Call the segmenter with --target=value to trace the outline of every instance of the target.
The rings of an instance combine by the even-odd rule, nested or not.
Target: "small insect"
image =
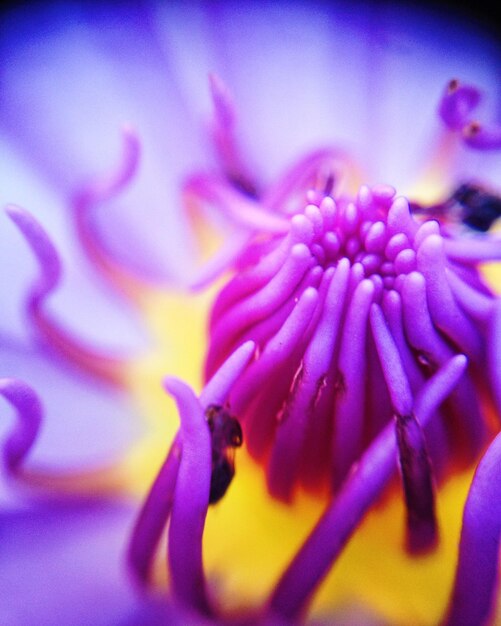
[[[462,184],[456,191],[452,197],[460,206],[462,210],[462,222],[473,229],[484,232],[489,230],[495,220],[501,216],[501,199],[500,197],[490,193],[478,186],[470,184]]]
[[[235,465],[234,460],[235,448],[240,447],[243,441],[243,433],[239,422],[225,407],[218,405],[210,405],[205,409],[205,414],[211,435],[212,455],[212,460],[209,504],[217,503],[225,494],[235,474]]]
[[[487,232],[495,221],[501,216],[501,198],[478,185],[466,183],[459,186],[445,202],[433,206],[423,207],[417,204],[411,204],[412,211],[449,222],[460,222],[474,230],[482,232]]]

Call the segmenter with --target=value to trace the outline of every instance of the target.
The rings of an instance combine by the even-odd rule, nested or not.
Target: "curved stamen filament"
[[[20,230],[33,252],[38,262],[40,270],[40,275],[38,279],[32,286],[26,298],[26,310],[30,320],[41,338],[50,349],[59,352],[84,369],[115,384],[122,384],[128,357],[112,357],[101,354],[85,345],[66,330],[45,311],[44,302],[59,285],[61,273],[61,263],[57,252],[48,235],[34,217],[21,208],[10,206],[7,210],[8,215]]]
[[[243,159],[241,151],[236,138],[236,112],[228,89],[219,76],[212,73],[209,76],[209,84],[214,107],[214,118],[212,128],[212,138],[220,161],[228,179],[237,189],[250,196],[256,196],[256,186],[249,173]]]
[[[43,410],[39,398],[29,386],[20,380],[3,377],[0,381],[0,393],[15,409],[17,413],[17,421],[3,446],[3,459],[6,469],[10,472],[16,472],[36,440],[42,421]]]
[[[174,398],[178,406],[181,422],[182,454],[176,481],[169,531],[169,543],[168,556],[173,592],[183,604],[207,615],[212,613],[206,594],[206,586],[202,560],[202,536],[208,507],[211,472],[211,440],[203,409],[190,387],[178,379],[168,378],[164,381],[165,388]]]
[[[148,494],[135,523],[128,548],[127,556],[128,564],[136,580],[142,585],[147,585],[154,557],[164,529],[171,514],[179,470],[184,447],[183,443],[186,437],[192,437],[192,430],[188,429],[183,433],[182,426],[174,438],[166,459]],[[227,359],[201,392],[198,402],[199,406],[196,413],[209,405],[224,405],[232,388],[252,357],[255,349],[254,342],[247,342],[242,345]],[[198,561],[198,556],[194,552],[191,567],[191,574],[181,574],[180,593],[185,600],[206,612],[208,608],[205,596],[188,597],[185,587],[185,577],[199,578],[201,565]],[[185,395],[185,387],[173,378],[167,381],[174,380],[174,391],[178,394]],[[193,410],[193,403],[189,396],[183,405],[184,410]],[[207,426],[204,416],[204,424],[195,422],[194,427],[207,431]],[[179,554],[174,551],[174,571],[179,565]],[[193,455],[193,447],[197,445],[196,441],[189,444]],[[203,464],[203,450],[199,450],[201,461]],[[190,474],[190,466],[185,472],[185,483],[187,474]],[[200,495],[202,511],[205,501]],[[196,482],[199,477],[191,475],[191,479]],[[188,512],[188,518],[192,516],[194,512]],[[169,382],[168,391],[173,385]],[[184,515],[182,510],[178,517]]]
[[[286,233],[288,229],[288,220],[262,208],[261,204],[243,195],[236,190],[228,186],[226,182],[219,177],[201,174],[188,178],[183,190],[185,194],[194,196],[198,200],[204,200],[213,204],[234,223],[247,229],[273,233]]]
[[[135,131],[128,127],[123,127],[122,132],[123,147],[121,161],[114,171],[101,179],[92,182],[76,193],[72,202],[73,215],[77,234],[82,246],[88,257],[111,283],[132,300],[136,301],[138,296],[147,284],[147,279],[139,276],[134,272],[125,266],[123,262],[115,257],[105,245],[100,235],[92,222],[92,212],[97,206],[118,196],[130,183],[137,171],[140,153],[140,141]]]

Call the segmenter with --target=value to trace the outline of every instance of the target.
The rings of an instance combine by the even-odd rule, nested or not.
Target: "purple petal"
[[[176,625],[186,624],[186,616],[179,615],[166,603],[159,604],[136,598],[122,567],[123,548],[135,508],[134,503],[74,502],[58,502],[53,500],[47,505],[8,511],[4,509],[0,516],[1,555],[0,566],[0,580],[2,584],[2,600],[0,604],[0,623],[20,626],[65,624],[107,626],[131,623],[131,616],[136,616],[136,624],[157,623],[148,621],[153,615],[162,616],[162,623]]]

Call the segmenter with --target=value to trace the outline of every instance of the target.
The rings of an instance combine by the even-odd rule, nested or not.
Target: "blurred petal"
[[[0,623],[18,626],[66,624],[106,626],[125,624],[167,623],[173,625],[186,623],[166,605],[136,599],[122,567],[123,549],[134,511],[134,503],[62,503],[52,502],[48,505],[16,511],[1,511],[0,516],[0,579],[2,583],[2,600],[0,604]]]

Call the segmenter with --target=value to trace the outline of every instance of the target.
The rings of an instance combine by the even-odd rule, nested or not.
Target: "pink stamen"
[[[198,400],[195,416],[187,416],[189,421],[184,431],[182,424],[171,445],[167,458],[154,482],[138,516],[131,536],[127,554],[128,564],[135,579],[142,586],[146,586],[149,581],[153,561],[164,529],[171,515],[181,460],[184,450],[183,444],[185,439],[193,436],[192,425],[195,430],[199,428],[196,415],[210,405],[224,405],[232,388],[252,358],[255,348],[254,342],[245,342],[225,362],[203,389]],[[200,580],[200,567],[199,556],[194,548],[189,573],[183,572],[183,566],[178,563],[179,552],[174,551],[174,569],[181,567],[179,593],[190,604],[208,612],[208,606],[204,593],[190,597],[186,587],[190,578]],[[186,386],[175,379],[167,379],[167,389],[180,396],[183,409],[192,411],[194,406],[190,394],[186,392]],[[193,463],[188,460],[188,467],[184,469],[185,482],[191,480],[185,476],[193,471]],[[194,454],[198,439],[189,444],[189,454]],[[183,510],[191,520],[194,512],[183,509],[178,515],[178,519],[182,518]],[[205,506],[205,501],[199,492],[202,511]],[[202,437],[207,429],[207,425],[204,417]],[[196,474],[190,477],[196,483],[198,479]],[[198,453],[203,454],[202,448]]]
[[[463,130],[463,137],[466,144],[473,148],[481,150],[497,150],[501,148],[501,126],[486,126],[475,121],[467,125]]]
[[[256,186],[252,179],[244,162],[241,151],[236,138],[236,116],[234,104],[228,89],[219,76],[212,73],[209,77],[209,84],[214,107],[214,118],[212,126],[212,138],[223,169],[229,181],[238,189],[250,196],[256,196]]]
[[[125,266],[123,262],[110,252],[94,224],[92,218],[92,212],[100,205],[116,197],[125,190],[137,172],[140,154],[140,141],[134,130],[127,126],[122,129],[122,138],[123,144],[121,161],[111,173],[86,185],[73,197],[72,206],[75,225],[78,237],[88,257],[111,283],[133,300],[137,298],[138,292],[143,289],[148,280]]]
[[[127,357],[111,357],[99,353],[83,343],[66,330],[45,311],[44,305],[46,300],[59,284],[61,273],[61,263],[57,252],[48,235],[34,217],[19,207],[11,206],[6,209],[9,216],[19,229],[34,253],[40,269],[40,275],[31,287],[26,297],[25,308],[30,321],[47,348],[63,355],[87,371],[114,384],[123,384],[123,372],[127,362]]]
[[[367,510],[381,493],[396,468],[397,445],[394,425],[390,422],[360,458],[337,496],[329,506],[303,545],[281,577],[270,598],[268,605],[270,613],[291,619],[297,619],[305,608],[312,594],[331,566],[360,522]],[[416,400],[416,415],[423,428],[427,425],[437,408],[451,392],[465,371],[467,360],[463,355],[457,355],[450,360],[426,383]]]
[[[37,437],[43,417],[43,409],[37,394],[26,384],[18,379],[2,378],[0,382],[0,394],[15,408],[17,415],[17,420],[3,446],[3,459],[6,469],[13,474],[17,471],[32,447]]]
[[[449,129],[456,131],[461,130],[470,120],[470,114],[475,110],[481,99],[481,93],[475,86],[460,84],[458,80],[452,80],[447,86],[439,105],[439,113],[443,121]]]
[[[212,612],[206,593],[206,584],[202,560],[202,537],[209,501],[209,494],[211,471],[211,443],[209,430],[202,407],[191,389],[180,380],[173,378],[166,378],[164,384],[166,389],[174,398],[178,407],[181,421],[182,455],[176,481],[169,530],[168,558],[173,591],[175,595],[184,605],[209,616]]]

